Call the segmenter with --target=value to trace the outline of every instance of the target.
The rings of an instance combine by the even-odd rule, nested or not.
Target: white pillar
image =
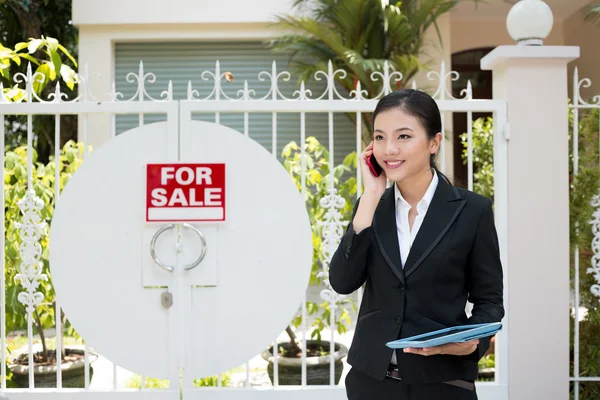
[[[508,331],[508,387],[509,399],[569,399],[569,240],[568,149],[567,63],[579,57],[579,47],[517,45],[498,47],[481,60],[481,69],[493,71],[493,83],[494,99],[507,101],[509,130],[508,153],[508,236],[507,279],[506,320]]]
[[[99,28],[79,27],[79,58],[78,62],[81,73],[85,64],[88,65],[90,77],[88,82],[90,94],[98,101],[108,101],[107,95],[111,92],[111,85],[114,78],[114,52],[113,45],[109,37],[105,34],[103,29]],[[109,114],[101,113],[90,113],[88,116],[88,144],[97,149],[111,137],[111,119]],[[84,138],[84,128],[83,117],[81,114],[78,119],[78,140],[83,142]],[[87,100],[94,101],[91,97]]]

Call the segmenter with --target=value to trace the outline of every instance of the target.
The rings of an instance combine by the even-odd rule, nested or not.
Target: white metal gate
[[[590,87],[592,83],[588,78],[580,79],[578,69],[575,67],[572,80],[573,98],[569,106],[571,125],[570,129],[572,164],[570,168],[572,183],[570,188],[571,204],[571,217],[575,222],[570,235],[575,238],[572,248],[571,280],[571,306],[570,312],[572,327],[570,379],[571,385],[570,392],[575,400],[596,399],[600,393],[600,372],[596,367],[599,363],[597,349],[600,344],[595,327],[600,303],[600,192],[598,192],[598,182],[594,177],[595,170],[600,167],[599,149],[598,145],[600,100],[598,96],[585,100],[580,90]],[[591,193],[592,188],[597,189]]]
[[[185,135],[194,116],[200,113],[213,115],[218,124],[222,113],[239,113],[244,122],[243,135],[250,135],[249,120],[253,112],[272,113],[272,157],[278,157],[277,129],[278,113],[296,113],[300,116],[299,141],[304,144],[311,133],[306,131],[306,113],[326,113],[328,117],[328,135],[329,166],[334,165],[334,113],[352,113],[359,122],[363,114],[373,112],[379,98],[392,91],[393,84],[403,78],[388,68],[372,74],[371,79],[383,83],[381,93],[372,98],[365,98],[366,93],[359,85],[347,97],[341,94],[335,84],[336,78],[346,75],[345,71],[333,71],[331,64],[327,73],[317,73],[317,78],[323,82],[320,94],[312,94],[303,81],[295,94],[283,95],[278,82],[291,79],[290,73],[278,71],[274,62],[270,71],[261,72],[258,79],[270,82],[269,92],[258,97],[248,82],[244,82],[236,97],[228,96],[221,85],[232,77],[230,73],[221,71],[217,61],[214,71],[202,71],[202,79],[211,81],[212,91],[204,97],[189,83],[186,100],[174,100],[172,84],[157,99],[149,96],[147,84],[155,81],[155,75],[146,72],[141,63],[138,73],[130,73],[126,79],[137,86],[134,97],[124,100],[115,88],[104,98],[96,98],[88,91],[89,75],[86,67],[80,78],[80,97],[65,103],[59,85],[52,99],[40,99],[33,93],[32,86],[37,77],[32,75],[30,69],[22,78],[27,88],[27,101],[20,103],[9,103],[2,97],[0,107],[0,135],[4,141],[4,120],[6,115],[26,115],[28,132],[28,192],[19,206],[23,215],[20,226],[22,259],[19,276],[22,288],[19,300],[27,306],[27,328],[28,356],[31,362],[33,354],[33,321],[36,307],[44,300],[37,285],[46,278],[40,266],[41,248],[39,242],[45,238],[44,222],[39,218],[43,201],[35,194],[32,177],[36,168],[32,163],[33,119],[37,115],[56,115],[55,135],[58,144],[61,129],[59,115],[74,114],[80,116],[85,158],[90,128],[87,120],[91,114],[110,115],[113,136],[117,114],[137,114],[143,126],[145,113],[166,115],[170,133]],[[52,389],[11,389],[6,386],[7,364],[2,363],[2,390],[12,399],[36,398],[40,396],[50,399],[74,398],[175,399],[183,393],[184,398],[220,399],[281,398],[345,399],[343,380],[336,386],[334,382],[334,368],[331,362],[329,385],[314,386],[306,384],[306,351],[303,352],[302,384],[298,386],[279,385],[278,364],[275,357],[273,385],[257,387],[251,384],[249,363],[244,367],[245,379],[242,385],[234,389],[223,387],[220,376],[215,387],[180,387],[179,382],[173,382],[166,389],[149,389],[141,377],[141,391],[120,388],[117,365],[111,366],[112,380],[102,387],[91,386],[88,371],[90,348],[85,343],[85,388],[79,390],[62,388],[61,374],[57,373],[57,387]],[[453,112],[467,112],[468,130],[468,189],[474,186],[472,113],[489,112],[493,114],[493,151],[495,202],[495,215],[504,267],[508,272],[506,239],[507,231],[507,175],[506,171],[508,130],[506,104],[502,101],[473,99],[470,83],[463,91],[464,98],[454,98],[448,89],[449,81],[458,79],[458,73],[447,71],[443,63],[439,72],[431,72],[428,76],[436,88],[434,96],[442,112],[444,133],[448,132]],[[319,201],[323,216],[316,222],[321,229],[323,267],[318,276],[326,279],[328,260],[335,250],[347,223],[340,212],[346,202],[335,182],[334,175],[326,175],[328,187],[327,195]],[[507,399],[507,352],[506,333],[510,327],[505,324],[503,332],[497,335],[495,381],[477,383],[480,399]],[[335,326],[344,298],[336,294],[325,280],[319,297],[330,304],[329,325]],[[6,282],[3,274],[0,286],[2,297],[0,340],[3,360],[7,357],[7,339],[5,305]],[[306,297],[299,307],[298,315],[303,317],[297,333],[305,345],[309,337],[308,314]],[[299,173],[299,188],[304,194],[307,190],[307,166],[303,160]],[[362,125],[356,123],[356,153],[361,151]],[[56,146],[56,169],[55,180],[59,180],[59,146]],[[330,329],[328,339],[333,347],[336,336],[335,329]],[[169,154],[176,160],[178,148],[168,148]],[[354,173],[360,189],[361,176],[358,168]],[[444,170],[444,146],[439,159]],[[300,146],[301,160],[305,159],[305,148]],[[35,387],[32,371],[29,377],[30,386]],[[57,333],[63,329],[58,318],[56,326]],[[55,303],[56,314],[60,315],[60,303]],[[54,195],[58,199],[61,190],[57,186]],[[276,339],[271,345],[276,349],[279,343]],[[60,339],[57,343],[57,354],[61,349]],[[360,196],[359,188],[353,200]],[[4,251],[6,242],[0,248]]]

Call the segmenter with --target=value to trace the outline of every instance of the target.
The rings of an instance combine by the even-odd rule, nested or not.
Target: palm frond
[[[396,70],[402,73],[403,77],[403,82],[408,82],[420,71],[427,68],[429,66],[427,62],[423,62],[419,60],[416,56],[412,55],[396,55],[392,60],[392,64]]]
[[[600,17],[600,4],[596,5],[594,5],[590,7],[588,11],[586,13],[584,20],[586,21],[593,22],[599,19]]]
[[[408,52],[412,54],[415,50],[413,44],[415,40],[419,40],[416,30],[413,25],[413,21],[397,7],[390,7],[383,12],[388,23],[387,30],[384,34],[387,39],[389,51],[391,53]]]
[[[345,43],[348,47],[352,47],[352,41],[355,41],[361,30],[362,21],[361,21],[363,14],[369,13],[369,3],[373,0],[362,1],[364,0],[345,0],[332,10],[330,17],[330,20],[335,27],[338,34],[343,38]]]
[[[349,64],[356,65],[365,70],[372,71],[383,71],[385,62],[390,62],[386,59],[370,59],[362,58],[357,52],[349,51],[346,55]]]
[[[426,30],[434,28],[437,32],[438,39],[441,43],[442,38],[437,22],[440,17],[450,11],[461,1],[472,1],[476,3],[482,0],[295,0],[293,5],[303,11],[292,16],[283,16],[278,18],[275,28],[286,33],[274,39],[272,47],[275,52],[290,54],[290,68],[295,69],[300,81],[310,82],[317,71],[327,72],[329,60],[335,69],[344,69],[347,73],[346,78],[336,77],[336,83],[349,91],[354,90],[359,81],[363,90],[367,90],[371,96],[378,94],[383,84],[370,78],[374,71],[382,71],[386,62],[391,69],[401,72],[403,79],[399,87],[406,84],[418,72],[428,66],[422,59],[427,49],[424,37]]]
[[[278,41],[272,44],[271,48],[274,53],[282,53],[289,54],[291,60],[299,58],[306,60],[312,59],[317,60],[322,60],[335,58],[336,54],[331,49],[323,43],[300,35],[295,34],[280,37]]]

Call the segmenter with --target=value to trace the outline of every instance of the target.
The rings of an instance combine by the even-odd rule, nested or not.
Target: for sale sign
[[[194,222],[225,221],[225,195],[226,191],[225,172],[225,164],[146,164],[146,222]]]

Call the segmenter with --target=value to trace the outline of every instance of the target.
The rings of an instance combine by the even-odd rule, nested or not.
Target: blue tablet
[[[432,347],[450,343],[463,342],[489,336],[493,336],[502,329],[502,322],[489,323],[470,325],[455,326],[419,335],[390,342],[386,344],[389,348],[395,349],[406,348],[421,348]]]

